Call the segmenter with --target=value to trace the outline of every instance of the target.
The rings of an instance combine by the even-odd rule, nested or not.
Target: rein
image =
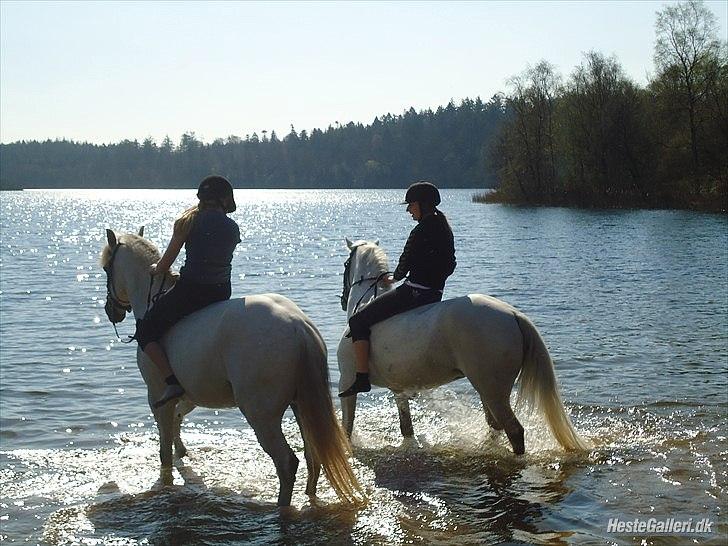
[[[111,322],[114,329],[117,339],[122,343],[127,344],[133,342],[135,339],[135,335],[127,335],[127,340],[122,339],[119,334],[117,328],[116,323]]]
[[[118,243],[114,249],[111,257],[104,269],[107,275],[107,296],[114,306],[128,313],[132,311],[130,302],[123,302],[116,294],[113,282],[113,263],[119,248],[124,243]],[[154,281],[154,275],[150,275],[150,280],[147,298],[147,312],[156,301],[167,292],[164,288],[167,276],[166,273],[162,277],[162,281],[156,293],[152,296],[152,292]],[[136,338],[136,334],[132,336],[127,336],[127,340],[122,339],[119,334],[115,321],[111,319],[107,310],[107,316],[112,324],[117,338],[122,343],[132,343]]]
[[[354,308],[354,312],[356,312],[363,299],[370,290],[374,287],[374,297],[377,298],[378,288],[378,284],[382,278],[391,273],[389,270],[381,273],[375,277],[363,277],[353,282],[349,279],[351,267],[351,261],[355,254],[357,249],[360,245],[352,246],[349,257],[344,264],[343,290],[340,297],[342,310],[346,311],[351,288],[369,281],[373,281],[358,300]]]
[[[357,285],[370,280],[373,281],[370,285],[365,291],[359,299],[354,307],[353,312],[357,311],[359,306],[366,295],[374,286],[374,298],[378,297],[377,296],[378,290],[378,284],[382,278],[390,274],[390,271],[386,271],[375,277],[370,277],[366,278],[362,277],[359,281],[352,283],[352,286]]]

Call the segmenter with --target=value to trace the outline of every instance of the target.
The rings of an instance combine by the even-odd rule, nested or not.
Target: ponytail
[[[446,215],[442,212],[436,207],[435,206],[433,211],[436,215],[441,217],[444,223],[447,227],[451,229],[450,226],[449,222],[447,219]]]

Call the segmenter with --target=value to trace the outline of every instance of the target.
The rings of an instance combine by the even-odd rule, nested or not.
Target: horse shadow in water
[[[202,478],[181,461],[176,461],[175,467],[184,481],[184,485],[169,485],[169,476],[162,471],[158,480],[149,490],[138,494],[121,493],[115,483],[106,484],[100,488],[95,499],[86,509],[86,515],[94,528],[93,538],[112,539],[127,538],[155,545],[242,544],[294,544],[319,542],[325,536],[328,542],[340,544],[353,544],[351,537],[356,521],[356,510],[341,510],[339,504],[320,506],[313,504],[299,510],[290,508],[280,509],[275,503],[255,501],[253,492],[239,492],[222,487],[208,487]]]
[[[373,471],[375,485],[391,492],[412,516],[413,525],[428,525],[416,516],[431,509],[435,498],[436,504],[443,503],[449,521],[455,526],[450,537],[455,542],[462,541],[484,543],[519,542],[546,542],[550,544],[566,544],[571,531],[548,531],[539,527],[538,522],[548,517],[549,506],[558,504],[573,491],[564,483],[578,469],[578,465],[561,464],[558,470],[546,469],[542,463],[535,463],[528,457],[516,457],[500,446],[483,451],[483,445],[474,451],[463,452],[459,448],[428,445],[419,447],[412,438],[403,440],[400,446],[371,448],[354,446],[356,459]],[[539,477],[536,484],[530,482],[534,476],[523,476],[533,471],[547,474]],[[493,432],[486,443],[493,442],[497,434]]]

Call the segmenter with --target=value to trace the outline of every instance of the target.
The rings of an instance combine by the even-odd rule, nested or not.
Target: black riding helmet
[[[233,195],[233,188],[231,184],[225,177],[217,175],[210,175],[203,179],[198,189],[197,196],[200,200],[216,200],[220,202],[227,214],[236,211],[236,206]]]
[[[419,181],[410,185],[406,193],[404,202],[400,204],[410,204],[414,202],[423,202],[430,203],[435,206],[439,205],[441,201],[439,190],[431,183],[423,181]]]

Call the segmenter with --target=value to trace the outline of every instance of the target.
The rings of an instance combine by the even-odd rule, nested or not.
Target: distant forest
[[[590,50],[565,81],[550,63],[543,61],[508,80],[508,93],[495,95],[485,103],[479,98],[419,112],[411,108],[402,114],[377,117],[370,125],[351,123],[306,132],[293,129],[282,138],[274,132],[230,137],[203,144],[193,133],[184,134],[176,145],[168,136],[160,144],[149,138],[103,145],[67,141],[21,142],[0,145],[0,188],[86,188],[117,187],[190,188],[209,172],[227,175],[237,188],[401,188],[418,179],[428,179],[443,187],[498,188],[473,198],[490,202],[601,207],[660,207],[728,211],[728,44],[719,39],[716,16],[699,0],[667,5],[656,15],[655,73],[644,88],[634,83],[625,74],[617,58]]]
[[[499,183],[497,192],[481,196],[484,201],[559,205],[688,208],[726,211],[728,207],[728,46],[718,38],[718,26],[713,14],[702,2],[691,1],[667,6],[657,13],[654,57],[656,73],[643,89],[626,77],[618,60],[593,51],[585,54],[583,63],[564,82],[552,65],[544,61],[509,80],[510,92],[506,99],[507,121],[492,148],[492,156]]]
[[[413,109],[396,116],[389,114],[375,118],[370,126],[356,123],[298,132],[292,126],[290,133],[281,138],[274,132],[248,135],[243,138],[232,136],[207,144],[198,140],[193,133],[184,134],[177,145],[167,138],[160,144],[149,138],[142,142],[126,140],[116,144],[100,145],[63,140],[19,142],[0,145],[0,186],[30,188],[139,188],[193,188],[206,174],[215,173],[228,176],[236,188],[369,188],[402,187],[417,179],[430,179],[445,187],[490,187],[495,185],[494,169],[489,162],[490,144],[499,133],[506,114],[503,96],[497,95],[487,102],[467,99],[456,105],[452,102],[445,107],[417,112]]]

